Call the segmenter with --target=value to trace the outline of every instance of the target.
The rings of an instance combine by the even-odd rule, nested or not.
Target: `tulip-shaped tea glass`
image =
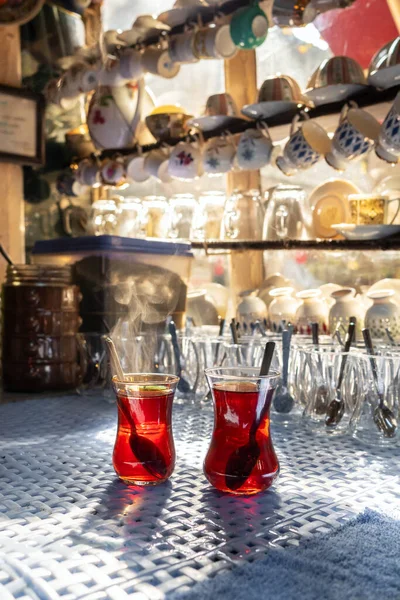
[[[113,377],[113,387],[117,397],[118,413],[118,427],[113,456],[113,465],[117,474],[125,483],[139,485],[154,485],[166,481],[172,473],[175,465],[175,451],[171,424],[173,398],[179,378],[173,375],[159,374],[126,374],[123,381],[119,380],[117,376]]]
[[[270,488],[279,471],[279,464],[271,441],[269,413],[272,397],[279,381],[279,372],[270,370],[269,376],[259,376],[259,369],[244,367],[206,369],[206,377],[212,393],[214,405],[214,428],[210,445],[204,464],[204,472],[211,485],[224,492],[241,495],[254,494]]]

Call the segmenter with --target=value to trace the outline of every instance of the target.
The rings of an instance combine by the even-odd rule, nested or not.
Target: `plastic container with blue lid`
[[[182,242],[176,242],[153,239],[136,239],[105,235],[74,238],[66,238],[36,242],[31,257],[33,263],[57,266],[72,265],[74,283],[80,287],[82,298],[80,306],[80,315],[83,321],[81,331],[88,332],[109,332],[119,320],[131,312],[138,313],[144,324],[162,323],[168,314],[172,315],[178,327],[184,327],[187,286],[189,281],[193,257],[190,244]]]
[[[61,238],[36,242],[31,255],[33,264],[48,264],[61,266],[74,264],[80,260],[89,256],[100,256],[112,258],[125,259],[130,262],[155,265],[169,270],[179,275],[186,284],[190,278],[191,266],[193,256],[190,243],[169,241],[153,239],[144,239],[128,238],[116,236],[103,235],[101,236],[86,236],[74,238]]]

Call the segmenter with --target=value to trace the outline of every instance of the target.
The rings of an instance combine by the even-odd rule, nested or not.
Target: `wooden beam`
[[[230,60],[225,61],[225,89],[232,97],[240,111],[244,105],[254,103],[257,97],[257,82],[256,55],[255,51],[242,50],[238,52],[236,56]],[[235,189],[246,191],[260,188],[260,171],[240,171],[228,173],[228,193],[230,193]]]
[[[0,242],[16,263],[25,263],[25,238],[24,215],[23,180],[22,166],[0,162]],[[20,36],[19,25],[10,27],[0,27],[0,45],[1,49],[0,68],[0,83],[18,87],[21,83],[21,65]],[[1,260],[0,265],[0,283],[4,278],[6,265]]]
[[[257,82],[256,55],[255,51],[238,51],[234,58],[225,62],[225,91],[231,95],[240,110],[243,105],[254,103],[257,97]],[[232,252],[230,258],[230,285],[232,292],[234,305],[236,305],[238,295],[241,291],[258,288],[264,278],[263,253],[255,251],[247,251],[245,252]],[[227,191],[230,195],[234,189],[244,192],[254,189],[260,190],[261,181],[259,171],[239,171],[229,173],[227,179]]]

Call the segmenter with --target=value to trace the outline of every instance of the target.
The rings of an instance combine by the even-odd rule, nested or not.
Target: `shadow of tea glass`
[[[156,485],[164,482],[169,478],[173,471],[175,463],[175,451],[172,430],[172,405],[175,391],[179,378],[173,375],[151,374],[126,374],[123,381],[118,380],[117,376],[112,377],[113,387],[117,398],[118,412],[118,426],[113,455],[113,466],[119,478],[127,484],[142,485]]]
[[[250,495],[266,490],[272,485],[279,472],[279,463],[271,440],[269,415],[272,398],[279,380],[279,372],[270,370],[269,376],[259,376],[259,369],[242,367],[207,369],[206,375],[212,394],[214,406],[214,430],[204,465],[204,473],[211,485],[221,491],[239,495]]]

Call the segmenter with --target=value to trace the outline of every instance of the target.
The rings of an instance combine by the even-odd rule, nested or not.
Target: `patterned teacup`
[[[343,107],[340,118],[339,125],[334,134],[331,151],[326,154],[325,158],[327,163],[337,170],[344,170],[348,161],[360,159],[370,151],[379,137],[380,126],[377,120],[367,112],[358,108],[356,103],[351,102],[352,108],[347,105]]]
[[[243,170],[257,170],[269,164],[273,148],[273,144],[267,126],[258,125],[257,129],[249,129],[240,136],[236,157],[238,167]]]
[[[397,95],[392,107],[382,124],[377,145],[375,151],[378,157],[390,163],[397,163],[400,156],[400,91]]]
[[[210,175],[217,175],[229,172],[232,168],[236,150],[235,144],[232,139],[231,139],[224,136],[211,139],[206,145],[203,156],[203,164],[204,172]]]
[[[278,168],[287,175],[291,175],[300,169],[304,170],[309,168],[330,151],[331,147],[331,143],[327,133],[320,125],[313,121],[312,122],[306,114],[306,119],[302,124],[300,128],[295,131],[295,127],[299,119],[297,114],[292,121],[289,140],[284,149],[283,156],[279,156],[276,161]]]
[[[172,178],[184,180],[192,180],[200,176],[202,172],[202,167],[201,152],[195,144],[185,142],[181,142],[176,146],[174,147],[169,158],[168,171]]]

